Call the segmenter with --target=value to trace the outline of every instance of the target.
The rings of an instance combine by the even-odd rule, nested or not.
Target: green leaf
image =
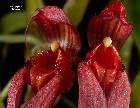
[[[89,2],[89,0],[67,0],[67,1],[64,7],[65,12],[67,13],[70,19],[74,25],[78,25],[81,21],[83,18],[85,12],[88,4]]]
[[[132,36],[130,36],[127,40],[122,48],[121,47],[120,54],[121,56],[123,61],[124,61],[125,66],[128,71],[129,64],[130,62],[131,52],[133,41]]]
[[[128,3],[128,14],[130,19],[129,20],[131,21],[134,26],[133,35],[132,33],[134,40],[134,41],[136,44],[139,50],[140,53],[140,40],[139,42],[140,38],[140,19],[139,21],[140,17],[140,14],[139,16],[140,12],[140,8],[139,3],[140,5],[140,0],[129,0]]]
[[[2,100],[3,100],[7,97],[8,91],[9,88],[11,84],[11,80],[9,80],[9,81],[6,86],[5,86],[0,94],[1,101]],[[0,106],[0,108],[1,108],[1,107]]]
[[[140,71],[136,78],[132,87],[132,92],[131,105],[132,108],[140,108],[140,84],[139,86],[140,82]]]
[[[137,36],[138,34],[137,35],[134,35],[134,41],[139,51],[140,54],[140,36]],[[140,35],[140,34],[139,35]]]
[[[5,108],[4,105],[4,104],[0,99],[0,108]]]
[[[26,48],[27,52],[25,52],[25,59],[27,59],[32,51],[33,49],[32,48],[36,46],[40,45],[44,42],[43,41],[36,37],[31,35],[25,35],[29,38],[26,38],[26,42],[25,39],[24,35],[20,34],[22,35],[0,35],[0,42],[8,44],[13,44],[24,43],[28,43],[30,47],[31,44],[32,47],[28,49],[27,50]]]
[[[33,14],[36,9],[44,7],[44,5],[43,0],[34,0],[36,1],[32,0],[26,0],[26,8],[27,12],[26,10],[27,14],[27,18],[29,19]]]
[[[1,24],[3,34],[4,33],[8,33],[6,34],[14,32],[21,29],[25,29],[26,27],[26,17],[25,12],[20,12],[22,11],[18,12],[14,12],[7,14],[6,15],[2,17]]]
[[[22,35],[0,35],[0,42],[11,44],[25,43],[25,39],[24,35],[20,34]],[[26,42],[30,44],[37,45],[42,43],[42,41],[34,36],[29,35],[26,41]]]

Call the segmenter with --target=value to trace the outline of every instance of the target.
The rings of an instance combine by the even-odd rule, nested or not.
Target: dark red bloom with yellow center
[[[126,19],[126,14],[125,9],[121,1],[117,1],[110,4],[97,16],[92,17],[89,24],[88,31],[88,39],[89,45],[92,49],[87,55],[85,60],[81,63],[79,64],[78,69],[79,94],[79,102],[78,104],[79,108],[129,108],[130,100],[131,87],[130,86],[127,75],[125,71],[125,68],[119,55],[117,50],[121,50],[120,49],[126,40],[132,30],[132,25],[127,22]],[[105,36],[110,36],[108,37]]]
[[[43,36],[40,38],[44,39],[44,43],[42,44],[48,45],[40,51],[42,52],[38,52],[27,60],[26,65],[15,74],[12,80],[10,90],[9,88],[8,97],[8,103],[7,107],[10,108],[19,108],[22,98],[24,89],[28,84],[31,85],[34,94],[28,101],[24,103],[24,107],[27,108],[53,108],[54,103],[58,95],[69,90],[72,86],[74,81],[74,74],[72,70],[72,57],[76,56],[80,49],[80,38],[78,33],[74,28],[63,11],[63,10],[53,6],[49,6],[41,9],[32,19],[34,26],[34,27],[38,27],[40,31],[36,34],[39,36]]]

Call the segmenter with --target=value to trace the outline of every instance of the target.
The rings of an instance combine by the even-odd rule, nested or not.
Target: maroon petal
[[[54,103],[58,95],[62,92],[63,78],[61,76],[57,75],[49,82],[37,92],[37,94],[30,99],[25,105],[24,107],[27,108],[53,108]]]
[[[110,4],[97,16],[93,16],[90,21],[88,28],[88,41],[89,45],[91,48],[95,48],[96,46],[102,42],[103,38],[108,36],[111,37],[112,41],[113,41],[113,45],[119,50],[122,46],[128,37],[132,30],[133,26],[129,23],[126,20],[126,13],[125,8],[122,3],[121,1],[119,2],[114,2]]]
[[[91,71],[91,67],[87,64],[89,63],[83,62],[79,64],[78,69],[78,75],[79,89],[79,93],[78,108],[107,108],[106,100],[105,95],[101,87],[92,70]]]
[[[108,108],[129,108],[130,100],[131,89],[127,76],[126,72],[122,72],[118,77],[117,75],[118,79],[117,77],[116,80],[113,85],[112,88],[111,92],[110,93],[110,97],[108,97]]]
[[[80,38],[79,34],[74,27],[73,27],[68,18],[62,9],[59,8],[54,6],[48,6],[43,8],[38,11],[37,15],[33,16],[32,19],[39,27],[37,27],[42,29],[40,31],[42,32],[41,37],[43,37],[43,40],[47,43],[48,47],[54,40],[58,42],[59,43],[61,48],[63,48],[63,50],[67,51],[70,55],[75,56],[79,51],[81,46],[80,42]]]
[[[19,108],[20,106],[20,102],[22,97],[22,93],[25,86],[26,86],[27,82],[26,78],[28,77],[25,77],[29,75],[27,75],[28,71],[26,68],[23,68],[19,70],[14,76],[12,80],[11,85],[8,92],[8,93],[7,108]]]

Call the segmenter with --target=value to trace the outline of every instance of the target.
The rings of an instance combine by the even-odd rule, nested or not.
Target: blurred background
[[[109,0],[0,0],[0,108],[5,108],[6,106],[7,92],[9,85],[10,80],[17,70],[24,66],[25,61],[26,57],[25,38],[25,30],[28,23],[29,19],[34,11],[37,9],[42,7],[46,5],[54,5],[59,7],[64,8],[73,24],[76,26],[80,34],[82,42],[82,48],[79,55],[82,58],[84,58],[86,53],[89,51],[89,47],[87,41],[86,34],[87,36],[87,27],[91,16],[98,15],[98,13],[111,1]],[[131,35],[121,50],[120,53],[125,65],[128,72],[129,79],[131,83],[132,87],[131,105],[131,108],[140,108],[140,52],[140,0],[124,0],[123,2],[127,10],[127,17],[128,21],[132,23],[134,25],[134,29]],[[70,92],[62,95],[59,97],[56,103],[56,108],[58,107],[65,108],[65,107],[70,108],[77,108],[78,98],[78,89],[77,80],[76,80],[74,85]],[[31,38],[27,42],[32,45],[37,45],[38,43],[37,39],[34,37],[29,37]],[[76,73],[76,66],[74,66],[75,71]]]

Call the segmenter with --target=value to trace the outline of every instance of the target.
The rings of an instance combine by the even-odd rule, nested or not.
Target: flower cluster
[[[12,80],[11,85],[9,89],[8,96],[7,108],[19,108],[20,106],[24,88],[30,84],[34,93],[32,97],[28,101],[24,103],[24,108],[53,108],[56,98],[62,93],[68,91],[72,87],[75,77],[72,67],[73,63],[75,63],[75,59],[81,47],[80,37],[79,34],[71,23],[66,15],[63,10],[57,7],[53,6],[46,6],[38,11],[36,15],[32,17],[32,21],[39,27],[42,32],[41,35],[47,45],[46,49],[43,50],[32,56],[26,61],[25,66],[21,69],[17,71]],[[129,108],[131,89],[125,69],[124,64],[123,64],[118,52],[126,40],[133,28],[131,24],[126,21],[126,14],[125,9],[121,1],[110,3],[98,16],[93,16],[90,21],[87,34],[89,45],[91,47],[91,51],[88,52],[86,57],[83,61],[78,64],[78,73],[79,93],[78,108]]]

